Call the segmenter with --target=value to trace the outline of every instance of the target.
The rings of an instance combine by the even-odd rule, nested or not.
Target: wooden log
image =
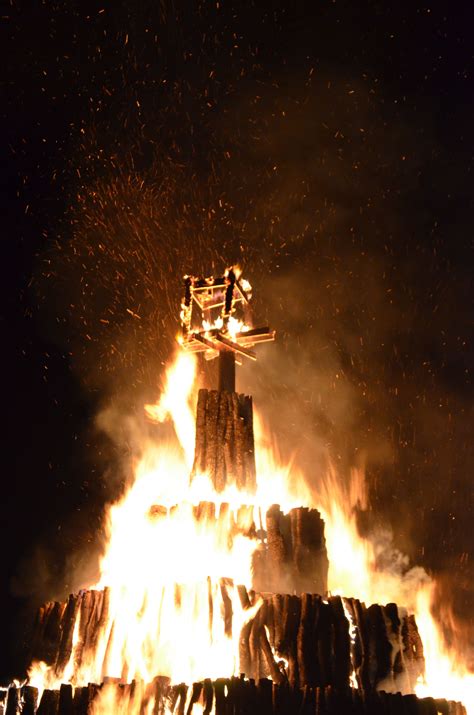
[[[228,579],[220,579],[220,589],[223,607],[224,632],[228,637],[232,637],[233,612],[232,601],[228,594],[228,588],[233,586],[232,582]]]
[[[5,715],[16,715],[19,711],[19,697],[20,693],[18,688],[14,686],[10,686],[8,689],[6,704]]]
[[[223,678],[219,678],[214,683],[215,711],[215,715],[226,715],[226,711],[227,707],[225,694],[226,680]]]
[[[21,688],[22,711],[22,715],[32,715],[36,712],[38,701],[38,689],[35,687],[26,685]]]
[[[297,635],[300,621],[301,611],[301,600],[296,596],[289,596],[286,626],[285,640],[288,645],[288,679],[291,686],[296,687],[299,682],[299,676],[297,652]]]
[[[273,682],[280,683],[285,679],[275,660],[267,634],[268,630],[267,623],[269,619],[269,615],[272,611],[272,606],[271,601],[265,600],[260,609],[260,621],[261,625],[260,630],[260,649],[263,657],[262,664],[266,666],[261,668],[261,672],[264,672],[270,676]]]
[[[318,511],[314,509],[298,508],[290,511],[293,574],[294,586],[297,591],[304,591],[312,593],[324,594],[327,590],[327,577],[328,565],[324,534],[324,523]]]
[[[319,615],[316,627],[316,636],[317,652],[319,668],[318,679],[320,680],[315,684],[325,687],[329,685],[333,682],[333,670],[332,647],[333,630],[332,615],[332,610],[330,604],[321,602],[319,608]]]
[[[380,683],[390,678],[391,668],[391,646],[387,634],[382,608],[377,604],[373,604],[366,610],[366,620],[368,637],[368,678],[370,687],[374,688]]]
[[[198,475],[206,473],[206,417],[207,395],[207,390],[199,390],[196,413],[196,425],[195,448],[195,459],[193,468],[193,472]]]
[[[288,681],[280,684],[274,683],[272,687],[272,703],[274,715],[286,715],[291,712],[291,696]]]
[[[201,682],[195,682],[192,686],[192,690],[191,695],[186,713],[186,715],[192,715],[193,706],[198,703],[202,693],[203,685]]]
[[[425,664],[424,661],[423,646],[418,631],[414,615],[406,615],[402,617],[401,633],[403,646],[402,648],[404,665],[409,681],[410,689],[413,690],[419,677],[424,673]]]
[[[57,715],[58,710],[59,698],[59,691],[55,690],[45,689],[43,692],[39,706],[37,710],[37,715]]]
[[[273,715],[272,681],[266,678],[263,678],[258,681],[256,689],[257,691],[257,707],[256,712],[262,715]]]
[[[267,590],[275,592],[281,589],[284,584],[284,577],[285,567],[288,562],[288,556],[282,532],[281,525],[283,515],[278,505],[274,505],[266,512],[266,524],[268,551],[267,573],[269,574],[268,585]]]
[[[55,673],[57,677],[61,676],[72,654],[73,642],[73,637],[76,620],[78,616],[81,598],[81,594],[71,594],[68,598],[61,622],[61,635],[55,663]]]
[[[245,489],[245,463],[244,430],[244,425],[240,413],[239,396],[234,392],[230,397],[232,406],[231,410],[232,418],[232,433],[234,437],[234,443],[232,446],[232,451],[234,459],[234,463],[230,466],[230,471],[233,475],[233,479],[239,490]]]
[[[254,448],[252,406],[251,398],[244,395],[238,395],[234,392],[199,390],[196,425],[195,457],[192,474],[207,474],[218,492],[222,491],[229,484],[235,484],[239,489],[254,492],[256,487],[255,459]]]
[[[61,684],[59,694],[58,711],[58,715],[73,715],[73,692],[72,685],[68,684]]]
[[[203,682],[203,715],[209,715],[212,711],[213,706],[214,702],[214,692],[211,679],[205,679]]]
[[[170,687],[170,678],[163,676],[159,676],[154,678],[152,685],[152,690],[155,703],[154,702],[153,715],[164,715],[167,698]]]
[[[336,688],[343,688],[348,687],[351,670],[351,657],[349,629],[349,622],[345,614],[344,607],[340,595],[329,599],[332,610],[334,628],[333,645],[333,683]]]
[[[215,488],[218,492],[222,492],[225,488],[228,481],[231,482],[231,473],[227,474],[225,454],[224,452],[227,427],[229,419],[229,402],[227,393],[223,392],[218,392],[218,408],[216,428],[216,444],[215,467],[215,476],[213,481]]]
[[[266,663],[264,663],[262,650],[261,649],[261,631],[262,625],[261,608],[251,621],[251,627],[249,637],[250,659],[250,669],[246,674],[247,676],[257,680],[262,677],[264,672]]]
[[[299,686],[304,687],[316,684],[316,673],[315,624],[314,620],[312,596],[304,592],[301,597],[301,615],[297,635],[296,647],[299,679]]]

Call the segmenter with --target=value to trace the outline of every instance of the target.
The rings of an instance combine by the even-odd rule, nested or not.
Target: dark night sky
[[[279,332],[279,346],[268,350],[245,384],[271,415],[284,447],[297,444],[298,457],[307,472],[317,471],[321,451],[329,451],[343,473],[364,454],[373,510],[369,519],[391,522],[397,544],[416,562],[437,573],[462,620],[474,605],[473,572],[472,309],[472,171],[473,167],[472,16],[470,4],[325,1],[283,3],[163,1],[98,3],[85,1],[9,2],[2,4],[1,198],[2,202],[1,314],[3,375],[2,581],[0,675],[16,670],[27,615],[42,599],[61,596],[79,585],[72,575],[97,559],[103,505],[119,493],[126,442],[118,446],[95,428],[94,416],[111,403],[117,412],[132,413],[155,392],[174,331],[182,273],[207,272],[239,259],[257,292],[257,309]]]

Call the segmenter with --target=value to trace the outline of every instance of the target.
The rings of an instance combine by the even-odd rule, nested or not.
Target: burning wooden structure
[[[46,688],[40,697],[32,685],[12,686],[4,692],[3,715],[81,715],[110,712],[190,715],[197,713],[224,715],[366,715],[466,715],[462,704],[429,698],[419,699],[412,692],[424,668],[423,648],[414,617],[393,603],[365,605],[356,599],[330,595],[327,589],[328,562],[323,521],[317,510],[302,507],[283,512],[276,503],[263,514],[253,506],[240,506],[236,513],[225,503],[202,502],[193,506],[193,518],[213,530],[220,528],[231,539],[243,534],[255,540],[252,562],[253,583],[250,589],[222,576],[216,593],[210,590],[204,619],[223,618],[225,633],[238,641],[239,677],[175,684],[158,672],[150,682],[109,677],[107,641],[99,665],[101,683],[67,682],[56,689]],[[275,337],[268,328],[254,330],[235,317],[237,306],[247,311],[250,289],[232,268],[220,279],[186,278],[182,310],[183,348],[221,361],[219,390],[201,390],[197,402],[195,452],[191,481],[199,475],[208,475],[217,496],[231,486],[250,497],[257,487],[251,397],[235,393],[235,357],[255,358],[249,346]],[[65,603],[47,603],[38,612],[29,643],[27,662],[43,662],[59,684],[72,663],[74,673],[97,654],[98,641],[107,629],[109,644],[115,627],[110,614],[110,589],[73,593]],[[166,520],[174,508],[155,505],[150,510],[150,519]],[[238,597],[244,616],[243,621],[236,620],[234,595]],[[194,325],[193,304],[200,310],[199,325]],[[180,599],[179,585],[175,583],[175,598]]]

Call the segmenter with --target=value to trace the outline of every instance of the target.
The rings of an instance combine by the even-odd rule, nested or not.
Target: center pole
[[[219,354],[218,362],[219,366],[219,382],[218,391],[235,392],[235,353],[231,350],[221,350]]]

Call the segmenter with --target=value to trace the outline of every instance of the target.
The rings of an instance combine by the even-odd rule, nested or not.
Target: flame
[[[398,602],[415,615],[424,645],[426,668],[424,679],[417,684],[417,694],[461,700],[474,715],[474,677],[456,654],[447,650],[431,612],[434,596],[433,582],[421,568],[410,568],[407,558],[394,548],[388,530],[362,539],[357,528],[357,510],[366,508],[367,496],[363,471],[354,469],[346,485],[331,466],[316,494],[291,462],[285,463],[258,413],[254,415],[257,479],[257,494],[248,494],[231,487],[217,495],[207,475],[197,475],[190,481],[195,439],[194,406],[196,399],[196,361],[190,353],[179,352],[166,374],[163,394],[155,405],[146,405],[147,416],[154,421],[172,420],[177,439],[168,443],[145,443],[134,470],[134,480],[126,494],[109,509],[106,526],[108,545],[101,561],[101,577],[95,588],[109,588],[108,613],[90,657],[81,660],[80,616],[76,618],[71,656],[62,674],[42,662],[32,663],[28,681],[40,689],[57,687],[66,680],[76,685],[103,681],[105,676],[138,683],[126,705],[115,701],[117,691],[105,685],[94,705],[96,715],[113,712],[152,713],[155,702],[143,683],[150,683],[156,675],[168,676],[173,684],[239,674],[238,649],[241,629],[260,607],[258,599],[249,610],[241,605],[237,585],[252,586],[251,558],[258,545],[257,536],[249,528],[254,521],[259,530],[266,509],[277,502],[284,511],[300,506],[316,506],[324,517],[329,566],[329,592],[358,598],[368,603]],[[356,627],[343,599],[352,643],[356,636]],[[351,685],[357,687],[355,672],[351,673]],[[278,667],[285,669],[287,664],[281,661]],[[203,708],[197,702],[193,712]]]
[[[435,591],[434,584],[432,583],[419,591],[417,595],[416,616],[418,627],[422,638],[426,662],[424,677],[419,679],[416,688],[416,692],[419,697],[449,698],[463,703],[466,708],[468,715],[474,714],[474,673],[470,672],[458,653],[446,646],[443,639],[439,628],[432,615],[432,608],[435,602]]]
[[[158,402],[153,405],[145,405],[145,411],[149,419],[156,422],[163,422],[168,418],[172,419],[178,440],[184,452],[188,470],[192,465],[194,450],[194,436],[195,432],[194,419],[196,364],[195,356],[183,351],[178,351],[176,358],[166,372],[164,391]]]
[[[369,604],[394,602],[404,606],[414,614],[423,645],[425,664],[425,675],[419,678],[415,692],[420,698],[429,696],[462,702],[466,708],[468,715],[474,715],[474,673],[470,672],[461,653],[447,647],[444,641],[440,626],[433,617],[433,607],[435,603],[435,581],[420,567],[409,567],[408,559],[393,547],[390,531],[378,532],[369,539],[361,538],[357,526],[357,510],[367,508],[367,498],[364,474],[360,469],[352,471],[348,485],[343,484],[334,469],[330,469],[318,493],[318,506],[325,522],[325,535],[329,561],[328,588],[334,594],[353,596]],[[348,611],[344,608],[350,624],[350,636],[354,636],[354,625]],[[356,682],[352,673],[351,683]]]
[[[247,332],[250,330],[250,326],[246,325],[244,321],[238,319],[233,316],[230,316],[225,327],[225,333],[229,335],[231,339],[235,341],[239,333]],[[224,329],[224,320],[222,316],[218,316],[213,322],[205,319],[202,320],[202,326],[206,335],[215,329],[221,331]]]

